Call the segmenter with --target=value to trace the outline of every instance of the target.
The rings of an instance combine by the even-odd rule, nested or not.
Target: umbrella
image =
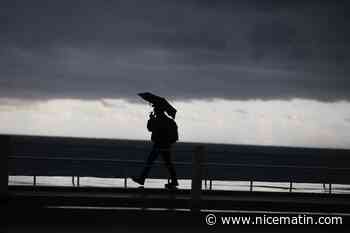
[[[144,92],[146,93],[140,93],[138,94],[140,97],[154,105],[154,107],[158,107],[164,110],[167,114],[173,118],[175,118],[175,117],[177,110],[164,98],[153,94],[148,92]]]

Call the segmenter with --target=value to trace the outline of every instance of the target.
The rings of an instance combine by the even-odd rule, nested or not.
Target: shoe
[[[177,179],[175,181],[171,181],[170,184],[174,186],[178,186],[179,185]]]
[[[145,180],[141,178],[137,177],[132,177],[132,180],[140,185],[144,185]]]
[[[177,189],[178,184],[177,180],[176,182],[172,182],[167,184],[165,184],[165,188],[168,189]]]
[[[177,185],[176,185],[169,183],[170,184],[165,184],[165,188],[167,189],[171,189],[169,190],[173,189],[177,189]]]

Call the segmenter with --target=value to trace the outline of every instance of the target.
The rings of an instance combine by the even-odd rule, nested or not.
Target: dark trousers
[[[149,155],[146,162],[146,165],[141,174],[140,178],[143,180],[145,180],[148,176],[150,170],[152,166],[154,161],[157,157],[160,153],[162,157],[169,172],[172,184],[173,183],[177,183],[177,181],[175,169],[171,161],[171,158],[170,147],[161,147],[155,144],[154,143],[152,150]]]

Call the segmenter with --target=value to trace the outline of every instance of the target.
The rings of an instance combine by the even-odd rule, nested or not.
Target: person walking
[[[172,189],[178,187],[178,181],[176,176],[176,172],[173,164],[171,160],[171,146],[178,140],[178,136],[177,125],[175,121],[167,116],[164,111],[161,107],[154,106],[154,111],[150,115],[150,117],[147,123],[147,129],[152,132],[151,139],[153,143],[152,149],[146,161],[146,164],[140,175],[140,176],[131,178],[133,181],[141,185],[144,185],[146,177],[147,178],[154,161],[158,157],[159,153],[161,155],[170,175],[171,182],[165,185],[165,188]]]

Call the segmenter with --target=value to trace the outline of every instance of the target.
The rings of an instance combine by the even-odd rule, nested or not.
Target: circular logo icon
[[[213,214],[208,214],[207,216],[206,214],[205,220],[207,225],[212,226],[216,224],[216,216]]]

